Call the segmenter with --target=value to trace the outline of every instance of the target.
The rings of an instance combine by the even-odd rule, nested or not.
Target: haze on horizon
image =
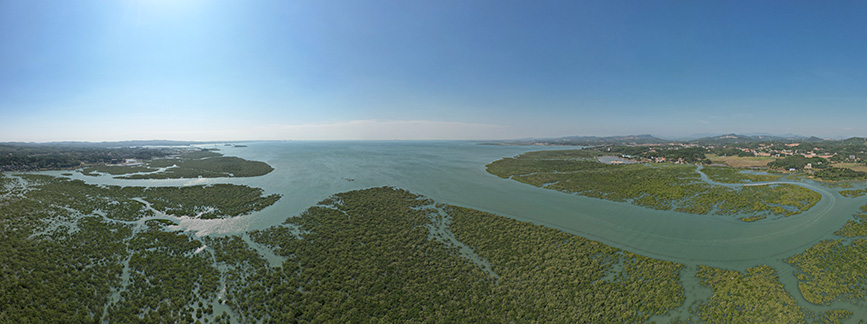
[[[0,141],[107,141],[145,139],[202,140],[470,139],[644,134],[666,137],[730,133],[764,133],[832,137],[867,136],[867,43],[862,42],[867,25],[866,2],[748,1],[693,2],[671,1],[570,1],[541,3],[526,1],[232,1],[224,0],[28,1],[0,0]]]

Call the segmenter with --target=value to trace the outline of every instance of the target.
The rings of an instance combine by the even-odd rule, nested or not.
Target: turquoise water
[[[524,221],[542,224],[639,254],[686,264],[688,274],[698,264],[738,270],[761,264],[768,264],[775,267],[788,291],[804,306],[812,310],[826,310],[831,308],[810,305],[801,298],[791,267],[781,261],[811,246],[822,239],[839,238],[833,235],[858,208],[867,202],[867,197],[853,199],[840,196],[838,191],[809,181],[798,183],[822,194],[822,200],[808,211],[791,217],[746,223],[729,216],[697,215],[657,210],[539,188],[488,174],[484,166],[492,161],[529,151],[564,148],[478,145],[470,142],[257,142],[243,148],[216,146],[226,155],[267,162],[276,170],[265,176],[253,178],[165,180],[123,180],[106,177],[72,176],[90,183],[132,186],[170,186],[229,182],[263,188],[266,192],[283,194],[282,200],[256,214],[225,220],[181,220],[180,227],[201,235],[236,234],[280,224],[288,217],[296,215],[334,193],[378,186],[395,186],[426,196],[440,202],[482,210]],[[684,284],[691,299],[708,295],[693,277],[684,276]],[[853,318],[865,318],[864,312],[847,306],[857,314]]]

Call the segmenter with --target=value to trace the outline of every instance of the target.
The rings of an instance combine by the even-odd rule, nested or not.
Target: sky
[[[730,133],[760,133],[834,137],[867,136],[867,1],[836,1],[468,1],[114,0],[40,1],[0,0],[0,142],[167,140],[341,140],[504,139],[565,136],[649,134],[669,138]]]

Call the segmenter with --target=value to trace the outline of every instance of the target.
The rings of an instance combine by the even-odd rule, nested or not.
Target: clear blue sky
[[[867,136],[867,2],[863,1],[318,1],[156,0],[54,1],[0,0],[0,141],[115,140],[144,139],[209,140],[277,139],[486,139],[583,135],[652,134],[674,138],[699,133],[787,133],[824,136]]]

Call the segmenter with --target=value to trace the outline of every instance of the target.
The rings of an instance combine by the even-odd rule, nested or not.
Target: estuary
[[[223,155],[268,163],[275,170],[265,176],[242,178],[153,179],[139,180],[113,178],[109,175],[85,176],[78,172],[64,176],[65,171],[46,171],[41,173],[84,181],[88,184],[149,187],[201,185],[227,183],[263,188],[265,195],[278,194],[283,197],[274,204],[250,215],[224,219],[203,219],[181,217],[172,228],[214,238],[265,230],[281,224],[289,217],[299,215],[310,207],[337,193],[383,186],[401,188],[440,203],[479,210],[564,231],[642,256],[683,264],[682,283],[686,299],[682,307],[673,311],[669,316],[652,318],[656,320],[688,315],[690,304],[708,297],[711,291],[694,276],[707,266],[743,272],[753,267],[766,265],[775,270],[784,289],[801,306],[811,311],[820,312],[843,307],[854,312],[852,319],[864,318],[867,314],[847,302],[836,302],[823,306],[813,305],[803,299],[792,267],[784,261],[825,239],[841,239],[834,234],[867,201],[867,197],[849,198],[842,196],[838,190],[817,182],[777,178],[773,183],[791,183],[821,193],[821,200],[808,210],[791,216],[745,222],[730,216],[693,214],[653,209],[532,186],[488,173],[484,166],[494,161],[531,151],[561,149],[556,147],[478,145],[472,142],[251,142],[244,147],[203,145],[204,148],[218,148]],[[276,256],[265,254],[271,263],[280,263]],[[711,181],[702,173],[703,181]]]
[[[248,144],[247,148],[219,147],[223,154],[269,163],[276,170],[265,177],[237,178],[145,180],[128,180],[103,177],[70,176],[92,184],[131,186],[169,186],[218,183],[231,183],[263,188],[267,194],[278,193],[284,197],[273,206],[227,225],[215,220],[213,227],[190,224],[190,229],[209,234],[233,234],[270,227],[335,193],[379,186],[394,186],[420,194],[440,202],[481,210],[558,229],[651,257],[685,263],[699,262],[703,264],[741,268],[771,258],[781,258],[802,251],[820,240],[828,238],[850,218],[852,213],[867,201],[867,197],[854,199],[842,197],[836,190],[811,181],[797,183],[822,194],[822,200],[809,210],[797,215],[747,224],[730,217],[663,211],[539,188],[494,176],[485,171],[485,165],[495,160],[531,151],[563,148],[476,145],[472,142],[263,142]],[[44,172],[59,176],[61,171]]]

